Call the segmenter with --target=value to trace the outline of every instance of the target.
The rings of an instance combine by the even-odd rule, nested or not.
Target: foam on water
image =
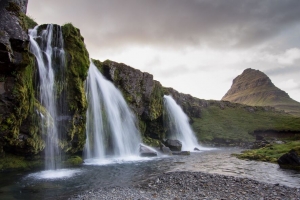
[[[27,178],[42,179],[56,179],[69,178],[73,176],[82,172],[82,170],[78,169],[60,169],[56,170],[46,170],[34,173],[28,175]]]

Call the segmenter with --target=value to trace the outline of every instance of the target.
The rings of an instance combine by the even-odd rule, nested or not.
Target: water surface
[[[215,149],[217,150],[206,151],[199,153],[193,153],[189,156],[181,156],[163,157],[151,159],[132,159],[106,160],[106,162],[98,162],[94,161],[76,168],[59,170],[57,173],[47,171],[43,171],[28,173],[0,173],[0,199],[32,199],[36,200],[41,199],[65,199],[75,194],[91,189],[110,186],[126,186],[137,183],[140,181],[163,172],[174,171],[197,171],[243,177],[254,179],[260,181],[300,188],[300,173],[292,170],[285,170],[281,169],[275,164],[261,162],[240,160],[229,155],[235,153],[242,151],[239,149]]]

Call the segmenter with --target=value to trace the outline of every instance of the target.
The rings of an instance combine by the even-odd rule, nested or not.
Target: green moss
[[[150,111],[149,116],[151,120],[156,119],[161,116],[162,116],[163,112],[163,97],[164,93],[163,88],[159,82],[155,81],[154,82],[154,88],[151,94],[150,101]]]
[[[66,166],[74,166],[81,165],[83,163],[83,159],[81,157],[77,156],[73,156],[69,158],[64,162],[65,167]]]
[[[298,141],[294,141],[288,142],[284,144],[277,144],[269,145],[263,148],[252,150],[248,150],[241,153],[243,154],[233,154],[237,157],[241,159],[246,159],[262,161],[276,163],[279,157],[280,157],[284,154],[289,152],[292,149],[296,150],[296,151],[300,156],[300,140],[296,140]]]
[[[67,143],[64,143],[64,147],[66,152],[74,153],[82,150],[85,142],[85,129],[87,102],[84,89],[84,82],[86,78],[90,62],[89,60],[89,56],[84,43],[84,40],[80,33],[80,30],[76,28],[70,23],[63,25],[62,29],[64,41],[64,46],[66,54],[67,68],[66,74],[67,80],[67,96],[68,108],[69,114],[73,116],[72,119],[68,123],[67,139]]]
[[[160,147],[160,145],[161,141],[157,139],[155,139],[148,137],[143,137],[142,139],[143,143],[149,146],[156,147]]]
[[[4,157],[0,158],[0,170],[29,170],[34,168],[41,167],[43,164],[44,163],[40,160],[28,160],[23,157],[16,156],[12,155],[7,155]]]

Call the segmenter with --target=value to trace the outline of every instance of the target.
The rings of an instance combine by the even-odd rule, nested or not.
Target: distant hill
[[[275,86],[267,75],[262,72],[258,70],[248,68],[248,69],[244,70],[242,74],[236,77],[233,81],[233,83],[230,89],[221,100],[226,101],[254,106],[272,106],[279,110],[283,110],[288,113],[298,116],[300,116],[300,103],[290,98],[288,94],[284,91],[280,89]]]

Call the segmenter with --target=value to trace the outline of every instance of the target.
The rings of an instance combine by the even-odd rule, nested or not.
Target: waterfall
[[[86,82],[86,94],[88,102],[87,119],[86,133],[85,156],[86,159],[93,159],[91,158],[103,159],[109,156],[117,158],[134,155],[138,155],[138,149],[141,141],[140,134],[136,126],[136,121],[134,116],[128,107],[121,93],[110,81],[106,80],[93,63],[91,62],[88,73],[88,76]]]
[[[197,140],[190,126],[188,117],[186,115],[181,108],[175,101],[171,96],[164,95],[165,121],[164,119],[166,125],[169,132],[168,137],[171,139],[176,139],[182,142],[182,150],[184,150],[193,151],[196,146],[199,150],[201,148],[197,141]]]
[[[45,166],[47,170],[60,168],[61,158],[61,151],[59,145],[61,134],[59,130],[59,124],[58,120],[60,115],[64,113],[64,102],[62,89],[64,80],[65,60],[65,53],[63,47],[63,40],[61,28],[60,26],[50,24],[44,29],[41,27],[37,26],[33,29],[29,30],[30,46],[30,50],[35,56],[38,69],[37,90],[37,97],[43,107],[47,110],[47,114],[39,113],[41,120],[41,124],[46,124],[46,126],[41,125],[41,130],[46,142],[45,151]]]

